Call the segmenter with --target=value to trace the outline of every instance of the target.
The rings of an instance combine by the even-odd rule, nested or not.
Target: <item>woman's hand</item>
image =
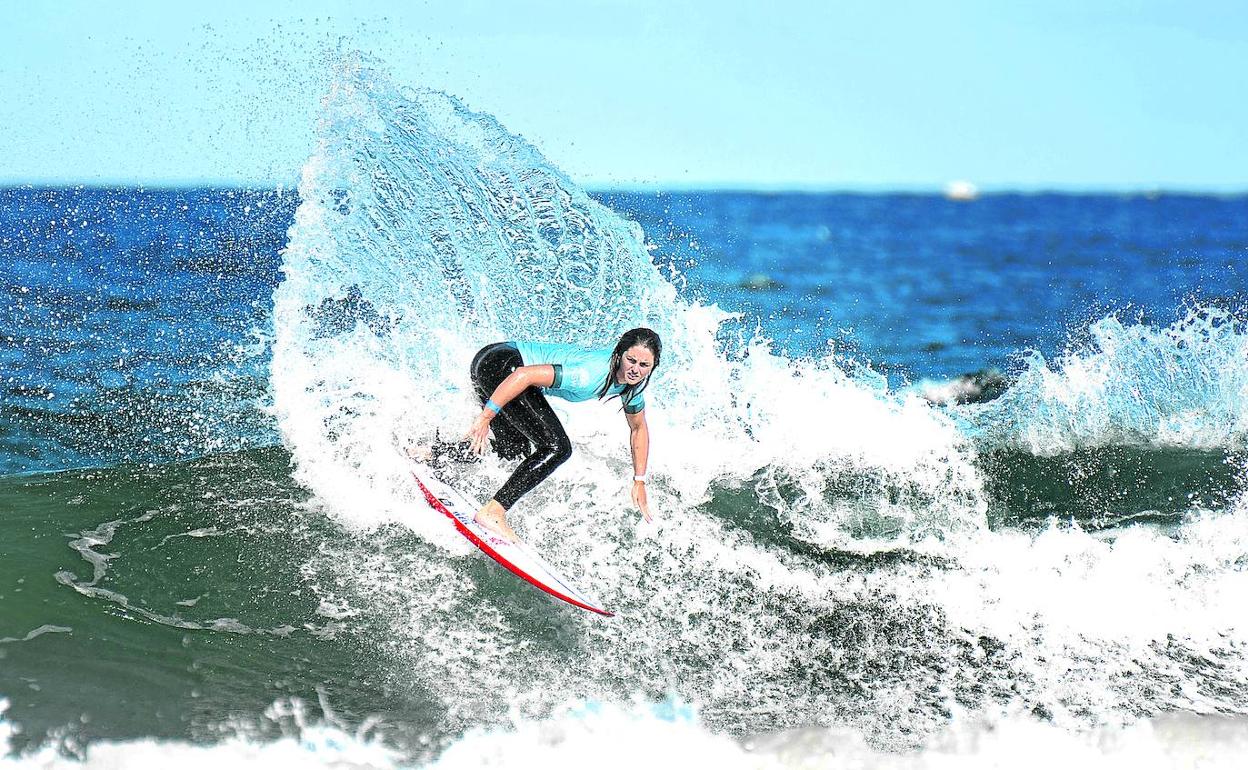
[[[645,521],[649,523],[653,521],[649,508],[645,482],[639,481],[634,481],[631,494],[632,500],[643,515]]]
[[[483,408],[481,412],[474,420],[464,438],[470,442],[471,451],[478,455],[483,455],[486,449],[489,432],[489,426],[495,412],[487,408]]]

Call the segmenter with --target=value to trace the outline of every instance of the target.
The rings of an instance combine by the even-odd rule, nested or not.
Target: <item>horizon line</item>
[[[574,183],[587,192],[645,194],[737,193],[743,194],[914,195],[951,197],[949,185],[934,185],[919,183],[873,184],[756,183],[752,184],[739,182],[725,183]],[[21,181],[0,179],[0,190],[64,190],[71,189],[94,190],[145,190],[160,191],[205,190],[256,192],[298,193],[296,184],[231,180],[68,181],[60,180]],[[1053,185],[988,185],[975,187],[971,197],[1045,194],[1101,196],[1105,195],[1148,196],[1180,195],[1222,197],[1248,197],[1248,184],[1240,187],[1173,185],[1146,186],[1086,185]]]

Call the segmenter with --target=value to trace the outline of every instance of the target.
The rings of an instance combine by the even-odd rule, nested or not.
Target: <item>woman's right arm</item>
[[[489,401],[499,410],[530,387],[550,387],[554,382],[554,366],[547,364],[518,367],[501,382],[489,397]],[[498,412],[487,403],[474,420],[465,438],[470,439],[472,451],[478,454],[484,454],[489,431],[489,424]]]

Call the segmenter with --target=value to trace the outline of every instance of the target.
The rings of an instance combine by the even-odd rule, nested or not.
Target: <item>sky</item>
[[[967,180],[985,189],[1154,190],[1248,191],[1248,3],[1102,0],[879,2],[681,2],[677,0],[426,0],[422,2],[219,2],[207,4],[12,1],[0,37],[0,184],[96,184],[292,186],[313,145],[320,99],[329,86],[336,52],[360,51],[379,61],[397,83],[448,91],[528,139],[572,178],[590,188],[939,189],[952,180]]]

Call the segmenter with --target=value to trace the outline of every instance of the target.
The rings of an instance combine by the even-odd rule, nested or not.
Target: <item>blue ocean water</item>
[[[218,763],[256,754],[384,767],[586,757],[585,741],[637,759],[654,746],[680,757],[723,756],[725,767],[854,756],[865,766],[891,767],[925,747],[960,745],[970,766],[991,766],[1014,751],[995,735],[1093,761],[1106,746],[1182,748],[1191,736],[1231,757],[1248,700],[1244,572],[1248,559],[1248,318],[1245,314],[1248,200],[1245,196],[1002,194],[955,202],[934,194],[586,191],[493,118],[440,93],[398,87],[376,71],[342,71],[298,192],[14,187],[0,191],[0,543],[0,745],[31,763],[138,756],[141,744]],[[466,364],[481,343],[512,337],[607,344],[619,330],[643,322],[664,334],[664,361],[647,396],[657,525],[640,526],[623,490],[630,471],[624,422],[610,409],[559,407],[577,449],[572,460],[516,508],[514,522],[528,542],[619,613],[610,623],[548,600],[467,549],[415,495],[394,442],[464,429],[472,413]],[[487,496],[510,468],[490,458],[455,478],[470,495]]]
[[[1165,326],[1174,320],[1186,302],[1241,301],[1248,284],[1244,266],[1248,245],[1248,201],[1243,197],[1143,194],[1075,195],[1052,193],[990,195],[969,203],[930,194],[727,193],[605,194],[606,205],[637,218],[656,247],[656,262],[672,266],[684,276],[690,293],[750,315],[784,349],[798,355],[821,352],[829,339],[847,345],[883,369],[907,378],[946,378],[988,367],[1009,368],[1027,348],[1054,355],[1083,334],[1089,324],[1109,314]]]
[[[279,279],[280,252],[297,197],[266,192],[187,190],[9,188],[0,192],[0,249],[4,254],[1,352],[4,364],[0,469],[7,473],[80,467],[120,461],[164,461],[247,444],[247,439],[274,443],[255,410],[267,388],[263,336],[270,308],[267,299]]]
[[[685,295],[743,315],[738,325],[749,333],[758,328],[779,350],[796,357],[837,353],[890,376],[893,384],[946,379],[990,368],[1015,372],[1030,349],[1051,357],[1087,340],[1090,325],[1107,316],[1164,328],[1193,306],[1241,307],[1248,284],[1243,265],[1248,248],[1248,199],[1236,196],[1001,194],[966,203],[937,195],[614,191],[596,197],[643,228],[656,265]],[[0,192],[0,245],[7,257],[4,278],[4,452],[0,465],[6,472],[52,470],[126,460],[168,460],[225,448],[270,445],[278,440],[259,409],[266,393],[269,296],[280,280],[281,253],[298,195],[258,190],[191,190],[10,188]]]

